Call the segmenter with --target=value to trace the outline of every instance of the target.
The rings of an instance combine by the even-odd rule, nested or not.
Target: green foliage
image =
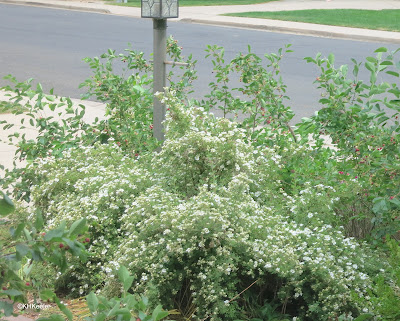
[[[125,54],[117,54],[112,49],[98,58],[85,58],[93,72],[93,76],[79,86],[88,88],[84,98],[94,97],[98,100],[107,103],[105,116],[101,119],[97,118],[91,123],[85,119],[85,109],[83,105],[75,106],[71,99],[52,95],[45,95],[40,84],[34,90],[31,85],[32,79],[20,83],[10,75],[4,78],[9,80],[12,84],[1,88],[10,92],[10,101],[20,104],[30,112],[24,113],[19,109],[12,109],[13,113],[20,118],[20,125],[15,133],[9,135],[9,143],[17,146],[16,159],[32,162],[49,157],[62,157],[65,150],[82,145],[90,146],[97,142],[104,143],[115,141],[130,157],[137,157],[143,153],[154,150],[160,145],[152,136],[153,121],[152,116],[152,78],[146,74],[152,70],[152,64],[145,59],[143,53],[128,49]],[[196,77],[195,62],[190,55],[186,60],[182,55],[182,48],[178,46],[178,41],[168,38],[167,51],[174,64],[183,70],[178,77],[172,70],[168,76],[170,87],[176,90],[177,97],[184,99],[191,88],[191,84]],[[5,189],[12,187],[14,197],[19,200],[30,201],[30,187],[36,185],[36,178],[31,171],[24,168],[15,168],[11,170],[6,169],[6,176],[0,180]],[[23,130],[31,126],[37,131],[36,137],[27,137]],[[16,124],[0,121],[6,131],[15,128]],[[122,71],[119,75],[122,63]]]
[[[229,63],[225,63],[224,54],[224,48],[216,46],[208,46],[206,57],[212,57],[213,64],[216,81],[209,84],[211,91],[206,100],[201,101],[201,106],[210,111],[212,107],[222,109],[224,119],[233,117],[236,121],[239,114],[246,116],[240,125],[248,131],[248,139],[259,144],[280,145],[280,134],[290,133],[296,139],[291,128],[288,123],[294,115],[290,108],[284,105],[284,101],[289,98],[285,96],[286,86],[279,75],[280,71],[279,65],[284,53],[290,53],[289,44],[284,49],[279,49],[277,54],[266,54],[265,57],[268,62],[264,68],[264,60],[251,52],[250,45],[246,54],[240,54]],[[235,75],[239,77],[242,87],[236,88],[230,88],[229,81]]]
[[[152,124],[152,94],[149,87],[153,81],[145,74],[152,68],[143,57],[143,53],[136,52],[132,50],[128,50],[127,54],[122,54],[116,55],[115,51],[111,50],[99,57],[91,58],[85,58],[85,62],[88,63],[94,74],[91,78],[82,83],[80,87],[88,87],[88,91],[83,98],[88,98],[95,96],[97,100],[107,103],[106,115],[108,118],[99,122],[97,130],[101,132],[101,142],[107,142],[111,137],[124,148],[131,152],[135,155],[149,149],[155,142],[152,137],[151,122]],[[126,70],[124,67],[121,75],[116,73],[114,64],[120,61],[126,65]]]
[[[305,59],[310,63],[316,64],[322,73],[316,80],[318,87],[323,90],[322,97],[319,102],[324,106],[314,116],[299,125],[299,133],[311,133],[315,139],[321,141],[324,135],[330,137],[337,148],[334,156],[342,161],[341,168],[338,173],[342,175],[349,175],[356,178],[362,187],[362,192],[366,201],[371,204],[373,215],[371,222],[374,226],[373,232],[376,237],[382,237],[388,233],[394,235],[400,228],[399,221],[395,219],[400,211],[398,196],[399,177],[399,154],[400,148],[398,136],[400,129],[398,120],[400,109],[400,89],[396,82],[391,83],[387,82],[377,83],[381,73],[386,73],[386,77],[392,77],[399,78],[400,62],[395,60],[398,50],[392,53],[387,53],[387,48],[378,48],[376,52],[376,57],[368,57],[363,67],[370,73],[369,82],[361,81],[358,77],[362,64],[358,63],[353,59],[353,78],[348,77],[348,66],[334,67],[334,58],[332,54],[327,58],[322,58],[319,53],[315,59],[309,57]],[[355,218],[360,218],[364,213],[355,213]]]
[[[75,146],[82,140],[92,140],[93,138],[91,127],[82,120],[85,113],[83,105],[75,107],[70,98],[59,98],[51,94],[48,95],[44,93],[40,84],[34,90],[31,84],[32,78],[23,83],[18,82],[15,78],[10,75],[4,78],[7,79],[13,84],[1,88],[15,94],[10,96],[10,100],[23,105],[29,111],[25,114],[20,110],[13,110],[13,114],[22,116],[18,132],[9,135],[9,142],[15,142],[17,149],[16,156],[21,160],[25,160],[32,161],[38,158],[43,158],[50,156],[60,157],[63,151],[71,146]],[[26,133],[20,134],[21,130],[25,129],[30,126],[34,128],[37,132],[37,137],[34,139],[26,137]],[[16,126],[16,124],[9,124],[5,121],[0,121],[4,124],[3,129],[10,129]]]
[[[200,109],[187,110],[172,93],[168,93],[164,96],[170,107],[166,125],[167,137],[161,152],[136,159],[127,159],[116,145],[99,145],[69,151],[66,158],[47,161],[37,167],[35,175],[44,182],[32,192],[33,201],[47,216],[50,225],[68,218],[87,217],[90,223],[92,263],[106,256],[114,259],[99,264],[104,279],[109,279],[120,265],[126,265],[134,275],[134,291],[146,292],[153,305],[161,304],[172,308],[184,299],[196,307],[195,316],[205,318],[233,320],[242,316],[245,303],[241,298],[228,302],[255,280],[259,280],[251,290],[261,297],[261,304],[278,297],[278,305],[285,313],[317,320],[347,312],[359,313],[363,309],[372,309],[371,302],[354,302],[347,288],[357,288],[360,296],[373,286],[370,276],[385,267],[366,245],[361,246],[338,230],[325,222],[318,212],[306,223],[297,223],[287,194],[280,190],[281,157],[273,150],[265,147],[257,147],[245,142],[246,131],[225,119],[216,119]],[[317,201],[319,194],[300,192],[305,209],[299,209],[299,217]],[[326,215],[334,216],[334,211],[327,206]],[[105,252],[96,251],[95,244],[100,244]],[[94,263],[85,267],[92,273]],[[81,278],[80,283],[87,284],[87,279]],[[321,191],[332,189],[327,187],[320,187]],[[109,242],[115,243],[108,248]]]
[[[389,259],[390,267],[388,271],[392,278],[388,279],[381,275],[376,277],[376,285],[375,290],[376,294],[374,297],[374,305],[378,307],[378,315],[384,316],[385,320],[397,320],[400,316],[400,268],[398,263],[400,258],[400,249],[399,242],[391,238],[387,243],[389,250]]]
[[[150,308],[148,299],[144,296],[140,297],[139,299],[132,294],[128,293],[134,278],[129,273],[127,269],[122,265],[117,272],[119,280],[123,286],[123,291],[120,298],[116,298],[108,299],[103,296],[98,296],[91,292],[86,298],[87,304],[90,311],[90,315],[84,319],[88,321],[106,320],[136,321],[140,320],[147,321],[158,321],[163,319],[169,315],[169,312],[163,311],[161,305],[156,306],[152,311]]]
[[[19,104],[17,104],[4,101],[0,101],[0,114],[4,114],[9,113],[13,111],[15,112],[16,110],[23,111],[27,111]]]
[[[74,111],[71,120],[58,126],[49,118],[43,121],[33,112],[45,106],[71,108],[68,98],[52,104],[53,97],[30,89],[30,83],[16,83],[16,103],[38,94],[38,103],[29,106],[33,125],[42,126],[38,140],[27,141],[23,136],[19,155],[29,155],[32,164],[7,176],[15,182],[17,195],[31,200],[30,213],[42,213],[43,223],[51,231],[44,242],[62,238],[66,224],[73,224],[67,233],[74,238],[85,238],[90,255],[86,263],[70,257],[68,269],[55,281],[56,288],[78,296],[86,293],[92,321],[110,318],[129,320],[136,316],[143,320],[165,316],[160,306],[179,310],[184,318],[202,320],[341,320],[396,319],[399,303],[398,245],[396,239],[399,229],[399,131],[400,91],[397,82],[378,82],[380,73],[398,80],[400,65],[395,55],[380,47],[363,65],[354,61],[353,76],[349,78],[347,65],[335,68],[333,55],[306,59],[322,71],[316,82],[322,91],[321,110],[292,129],[288,124],[294,115],[286,104],[285,87],[279,73],[279,65],[284,54],[290,51],[288,46],[262,58],[249,51],[225,63],[224,48],[208,45],[207,54],[212,60],[215,78],[210,84],[210,94],[199,102],[187,98],[196,76],[193,57],[184,60],[176,41],[170,39],[167,45],[171,58],[182,71],[178,77],[172,70],[168,77],[171,88],[152,98],[152,78],[146,75],[152,68],[141,53],[129,49],[127,53],[118,55],[112,50],[98,58],[86,59],[95,74],[82,85],[88,87],[88,95],[107,103],[107,118],[90,124],[83,123],[83,112]],[[158,153],[151,133],[152,119],[151,100],[159,99],[168,106],[165,142]],[[359,71],[364,66],[370,74],[369,82],[358,80]],[[208,112],[212,109],[220,108],[224,117],[216,118]],[[230,88],[231,77],[239,77],[240,88]],[[82,219],[89,221],[87,235],[82,236]],[[245,116],[244,121],[234,122],[237,113]],[[102,291],[114,297],[93,294]],[[26,248],[18,247],[22,257]],[[65,266],[63,257],[56,263]],[[142,295],[139,301],[131,292]],[[147,314],[132,314],[133,309]]]
[[[27,292],[31,293],[35,298],[40,298],[44,300],[54,300],[69,319],[72,320],[70,313],[58,299],[53,292],[31,277],[31,272],[34,266],[41,262],[45,262],[52,265],[62,272],[66,270],[67,264],[67,255],[77,256],[82,260],[86,260],[86,252],[84,247],[78,239],[78,234],[84,232],[86,227],[85,219],[83,218],[73,223],[69,230],[64,221],[56,229],[45,229],[41,212],[37,212],[26,221],[20,220],[16,226],[12,226],[9,230],[9,237],[0,239],[0,268],[1,272],[0,281],[0,297],[11,299],[11,303],[3,300],[0,305],[0,316],[9,316],[13,314],[13,303],[18,302],[27,303]],[[4,199],[6,199],[7,207],[0,207],[0,216],[10,215],[13,212],[14,206],[10,199],[9,200],[3,192]],[[9,225],[10,218],[0,220],[2,225]]]
[[[1,195],[2,193],[2,197],[0,200],[0,216],[5,216],[13,212],[15,208],[15,207],[12,201],[11,200],[4,192],[0,191]]]
[[[119,244],[124,232],[120,227],[119,219],[125,209],[127,202],[132,202],[136,195],[147,188],[150,175],[146,170],[135,169],[135,159],[126,157],[122,149],[115,142],[111,149],[109,145],[94,144],[94,146],[66,151],[63,158],[39,161],[31,170],[36,177],[40,178],[41,184],[32,188],[32,201],[35,206],[43,210],[45,220],[48,226],[56,226],[65,220],[71,223],[77,219],[85,217],[89,223],[88,231],[89,235],[88,250],[91,254],[84,266],[77,260],[72,260],[69,268],[56,282],[56,289],[63,290],[72,295],[82,295],[94,287],[101,287],[103,280],[99,274],[100,270],[114,250]]]

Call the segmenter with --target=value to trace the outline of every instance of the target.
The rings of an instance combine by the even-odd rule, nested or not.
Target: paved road
[[[56,93],[77,98],[83,92],[77,88],[84,79],[90,76],[91,72],[82,59],[87,56],[97,56],[111,48],[121,51],[126,48],[128,43],[132,43],[134,48],[148,53],[152,52],[152,25],[150,20],[82,12],[0,4],[0,53],[1,75],[12,74],[21,79],[32,77],[39,80],[47,91],[54,86]],[[292,98],[291,105],[297,115],[295,121],[311,114],[320,107],[317,103],[319,96],[312,83],[317,75],[315,67],[306,64],[302,58],[321,52],[327,56],[331,51],[336,55],[338,64],[349,63],[351,56],[359,60],[371,54],[375,48],[385,46],[393,50],[398,46],[394,45],[312,37],[224,27],[218,27],[177,22],[169,22],[168,32],[178,39],[187,54],[192,53],[198,60],[199,80],[196,84],[196,98],[200,98],[207,93],[207,85],[210,81],[211,71],[211,63],[204,60],[206,44],[216,44],[226,47],[226,58],[233,58],[237,53],[246,51],[248,43],[258,55],[275,51],[290,42],[295,52],[287,56],[282,64],[283,79],[288,86],[288,95]],[[0,84],[4,84],[3,79]]]

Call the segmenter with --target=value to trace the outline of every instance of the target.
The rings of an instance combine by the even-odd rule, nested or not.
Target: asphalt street
[[[57,94],[78,98],[84,91],[78,89],[79,84],[91,75],[90,68],[81,60],[85,57],[99,56],[109,48],[122,52],[131,43],[133,49],[145,52],[148,59],[152,50],[152,25],[151,20],[83,12],[35,7],[8,5],[0,4],[0,60],[1,65],[0,76],[11,74],[22,80],[33,78],[40,82],[47,91],[53,88]],[[320,51],[325,57],[330,53],[335,53],[337,65],[350,63],[351,58],[361,61],[373,53],[376,48],[384,46],[395,50],[399,45],[323,38],[271,32],[177,22],[171,21],[168,25],[168,33],[174,36],[183,48],[185,54],[192,54],[198,61],[197,67],[199,80],[195,82],[195,98],[200,99],[209,92],[208,83],[213,80],[212,63],[204,58],[206,46],[216,44],[225,48],[226,61],[241,52],[246,52],[249,44],[256,54],[262,56],[266,53],[275,52],[286,44],[292,44],[293,52],[284,57],[281,66],[283,80],[287,87],[287,95],[292,99],[288,103],[293,109],[296,115],[293,123],[299,121],[301,117],[308,116],[320,108],[318,102],[320,95],[313,82],[318,75],[316,67],[306,63],[303,58],[309,56],[313,57]],[[232,80],[232,87],[238,85],[238,81]],[[4,85],[5,81],[1,79],[0,84]]]

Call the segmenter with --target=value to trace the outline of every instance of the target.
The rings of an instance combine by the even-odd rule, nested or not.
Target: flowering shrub
[[[396,84],[376,85],[377,74],[390,66],[389,75],[398,77],[393,53],[381,61],[383,49],[379,48],[377,59],[369,57],[366,68],[371,71],[370,85],[346,79],[346,67],[333,68],[333,56],[306,60],[320,66],[322,74],[317,81],[326,92],[320,102],[326,106],[314,117],[306,119],[293,130],[288,124],[293,115],[285,103],[285,86],[278,76],[283,50],[277,55],[267,55],[268,69],[262,66],[262,59],[249,52],[225,64],[223,49],[209,46],[208,53],[213,59],[217,83],[211,83],[212,91],[207,100],[197,102],[187,98],[186,93],[195,77],[190,56],[189,66],[178,83],[170,73],[171,89],[158,97],[168,106],[165,141],[161,151],[155,153],[151,130],[150,90],[151,82],[142,73],[150,69],[142,54],[131,51],[126,55],[117,55],[112,51],[104,55],[105,65],[95,58],[87,60],[95,71],[94,78],[84,83],[97,98],[107,102],[110,119],[88,127],[78,121],[82,135],[59,145],[47,142],[59,152],[50,157],[40,148],[40,158],[28,167],[25,190],[32,200],[31,213],[42,212],[48,228],[83,218],[89,222],[89,235],[85,242],[91,254],[87,264],[72,260],[68,273],[58,279],[56,285],[75,295],[89,293],[92,289],[108,293],[119,290],[115,276],[123,265],[129,269],[131,289],[149,297],[152,304],[178,309],[185,318],[220,320],[253,319],[270,310],[281,318],[292,317],[298,320],[350,320],[354,317],[366,318],[369,314],[388,319],[396,314],[389,308],[398,304],[398,271],[387,273],[394,260],[387,260],[378,245],[387,232],[395,236],[399,229],[398,172],[398,121],[394,112],[392,125],[388,126],[386,112],[379,104],[397,111],[400,92]],[[228,86],[228,75],[239,74],[242,86],[236,90],[248,100],[235,99]],[[124,62],[132,73],[127,79],[113,74],[114,61]],[[179,61],[181,52],[174,41],[168,47],[174,60]],[[233,112],[249,116],[238,124],[227,119]],[[212,107],[220,107],[225,118],[218,119],[207,112]],[[110,300],[101,312],[105,314],[115,301]],[[326,149],[326,135],[334,142]],[[133,117],[137,120],[132,128],[128,124]],[[355,64],[354,74],[357,78],[359,65]],[[254,312],[255,307],[262,307],[263,313]],[[374,95],[395,95],[379,99]],[[365,240],[373,237],[372,247]],[[92,302],[96,302],[95,294],[90,294]]]
[[[66,287],[70,293],[74,295],[86,293],[93,287],[99,287],[103,284],[99,273],[107,258],[119,244],[122,233],[119,219],[126,206],[149,185],[149,174],[146,169],[136,167],[135,160],[124,155],[118,144],[108,145],[95,144],[94,146],[68,150],[62,159],[47,159],[39,161],[33,168],[35,174],[40,177],[40,184],[32,187],[33,212],[37,208],[41,209],[48,226],[57,226],[62,220],[71,221],[84,217],[88,220],[90,237],[88,241],[88,250],[92,254],[84,266],[74,261],[68,272],[58,282],[58,286]]]
[[[200,109],[186,110],[172,93],[167,93],[165,97],[170,107],[166,127],[168,131],[162,152],[133,159],[126,157],[114,143],[70,150],[63,159],[43,161],[36,168],[36,174],[44,183],[34,187],[32,193],[34,204],[42,210],[50,227],[62,220],[86,217],[89,223],[91,259],[84,267],[75,264],[69,279],[78,294],[103,284],[102,280],[111,280],[119,266],[126,265],[134,277],[133,290],[146,293],[154,304],[162,303],[166,307],[176,307],[189,316],[193,312],[199,319],[230,320],[246,317],[244,299],[236,295],[255,281],[247,291],[256,294],[261,305],[276,299],[284,314],[315,320],[323,320],[346,313],[359,314],[363,311],[372,311],[374,307],[368,300],[354,300],[353,296],[367,297],[374,286],[370,276],[385,267],[367,247],[344,235],[344,231],[329,225],[331,221],[339,226],[330,203],[321,208],[322,198],[336,196],[333,187],[321,185],[304,189],[297,198],[288,195],[282,188],[281,174],[285,171],[281,157],[271,148],[253,146],[246,141],[246,132],[227,119],[217,119]]]
[[[150,285],[157,288],[157,299],[170,306],[174,299],[179,302],[179,294],[188,290],[194,303],[198,308],[195,313],[201,320],[207,316],[215,320],[237,318],[241,316],[239,307],[243,305],[240,299],[231,301],[246,285],[247,280],[257,281],[261,301],[278,297],[281,303],[286,301],[287,307],[285,311],[294,316],[306,316],[315,320],[324,320],[328,317],[347,312],[357,313],[364,309],[369,309],[370,305],[358,306],[352,302],[350,289],[356,289],[359,296],[365,296],[372,283],[368,274],[375,270],[371,264],[370,255],[353,240],[344,237],[343,233],[328,226],[311,229],[302,224],[290,223],[287,218],[276,214],[273,208],[262,207],[250,197],[246,177],[239,175],[227,187],[218,193],[209,192],[204,187],[198,195],[185,202],[179,202],[173,207],[169,201],[170,196],[162,191],[149,190],[149,195],[144,196],[124,215],[123,220],[130,232],[121,248],[116,253],[115,268],[120,264],[127,264],[137,279],[135,290],[143,290]],[[263,295],[259,289],[264,287],[268,290]],[[277,289],[268,288],[273,283]]]

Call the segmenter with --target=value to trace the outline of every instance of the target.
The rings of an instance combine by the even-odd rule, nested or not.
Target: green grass
[[[230,5],[243,5],[254,4],[265,3],[273,1],[278,1],[276,0],[179,0],[179,6],[207,6]],[[128,0],[128,3],[116,3],[115,0],[111,0],[114,4],[124,6],[140,7],[141,5],[141,0]]]
[[[27,108],[24,107],[19,104],[13,103],[12,102],[0,101],[0,114],[5,114],[10,113],[13,111],[23,111],[21,112],[27,111]]]
[[[327,25],[342,26],[379,30],[400,31],[400,9],[374,10],[341,9],[315,9],[311,10],[282,11],[274,12],[253,12],[226,14],[232,16],[259,18],[279,20],[311,23]]]

